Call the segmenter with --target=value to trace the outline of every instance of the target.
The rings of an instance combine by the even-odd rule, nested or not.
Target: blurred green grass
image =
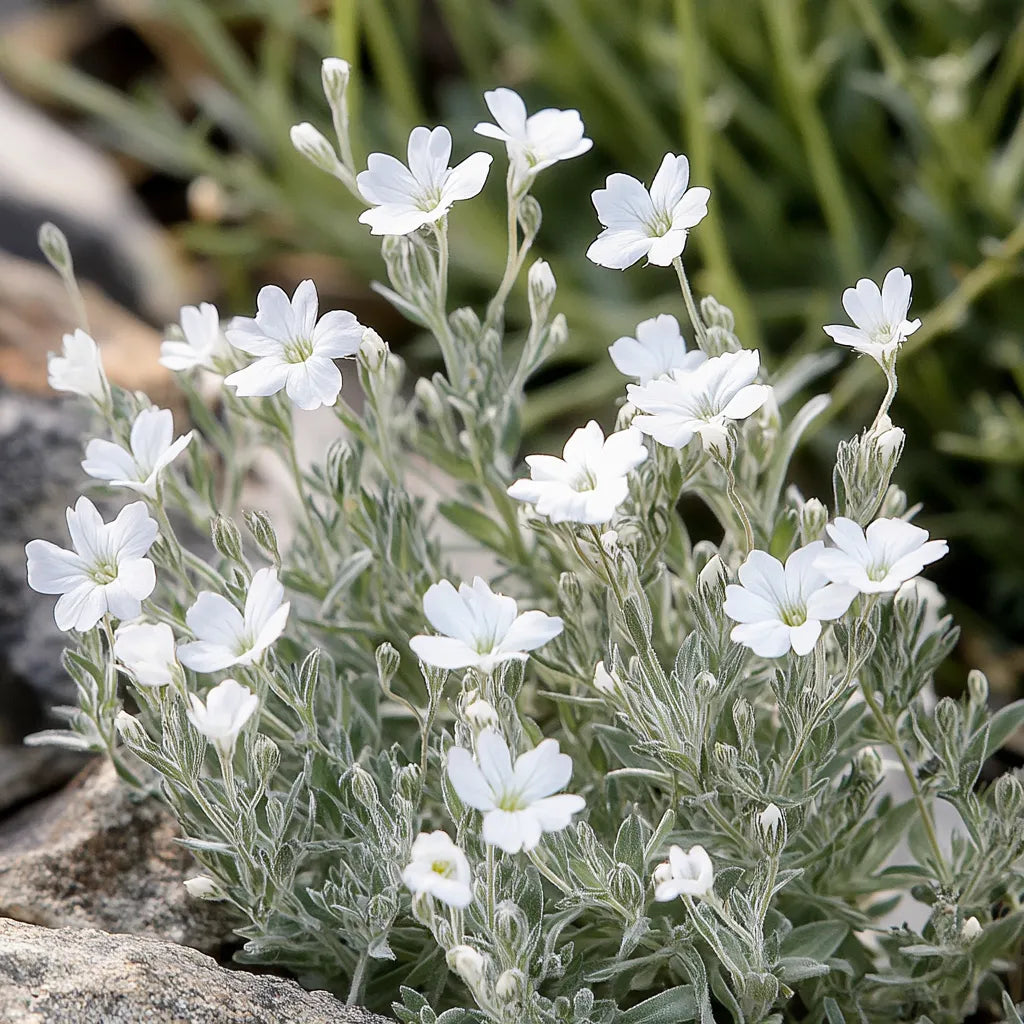
[[[413,124],[447,123],[456,139],[456,157],[489,144],[471,134],[483,114],[482,91],[500,84],[520,90],[531,106],[578,107],[596,146],[588,156],[545,173],[537,190],[546,214],[537,251],[554,267],[572,334],[558,364],[534,391],[527,425],[552,436],[620,393],[623,383],[605,356],[607,344],[656,311],[681,311],[671,274],[639,269],[620,274],[590,266],[582,255],[597,228],[588,195],[614,169],[650,180],[664,151],[688,153],[694,181],[714,191],[709,216],[691,238],[687,255],[696,287],[733,307],[744,344],[765,346],[776,369],[827,346],[820,325],[841,319],[840,293],[857,279],[901,265],[915,277],[914,311],[926,324],[906,347],[894,417],[909,430],[900,479],[912,497],[926,502],[925,524],[955,542],[939,581],[958,599],[958,611],[994,651],[1021,642],[1024,613],[1024,533],[1017,526],[1024,503],[1024,407],[1012,393],[1024,376],[1022,263],[1024,195],[1024,12],[1018,0],[742,0],[720,4],[693,0],[435,0],[336,0],[312,15],[299,4],[259,0],[160,0],[146,6],[148,22],[196,60],[203,73],[178,78],[188,102],[171,103],[166,84],[173,67],[136,81],[127,94],[67,66],[0,47],[0,66],[12,79],[88,115],[90,128],[109,144],[183,181],[202,175],[217,181],[241,214],[224,224],[183,223],[174,228],[188,248],[216,263],[226,288],[226,307],[247,308],[268,260],[287,251],[334,253],[366,281],[381,274],[377,244],[356,221],[357,208],[336,182],[309,167],[289,146],[288,127],[302,119],[330,129],[319,85],[319,58],[331,53],[356,64],[351,95],[357,161],[372,149],[401,152]],[[453,215],[453,301],[479,302],[504,265],[501,175],[494,175],[483,197]],[[822,489],[836,440],[869,420],[882,387],[878,373],[846,356],[828,379],[836,401],[815,440],[820,461],[805,468],[809,490]],[[526,302],[521,289],[513,295],[513,330]]]

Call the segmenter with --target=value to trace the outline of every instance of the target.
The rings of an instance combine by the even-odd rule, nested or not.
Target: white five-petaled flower
[[[613,269],[626,269],[645,256],[649,262],[659,266],[667,266],[683,252],[689,231],[706,216],[710,191],[703,187],[689,188],[689,164],[687,158],[669,153],[664,158],[649,191],[636,178],[620,173],[609,175],[605,188],[591,194],[598,218],[604,229],[587,251],[587,257],[596,264]]]
[[[636,416],[631,424],[661,444],[678,449],[687,445],[696,433],[708,447],[720,446],[724,441],[728,428],[727,421],[747,418],[768,400],[772,390],[770,386],[754,383],[759,371],[759,353],[755,350],[741,350],[706,359],[691,370],[674,370],[665,378],[653,380],[641,385],[627,384],[628,400],[645,414]]]
[[[273,395],[283,389],[294,404],[305,411],[335,405],[342,385],[342,376],[333,359],[353,356],[359,350],[364,330],[351,312],[331,311],[318,318],[318,297],[313,281],[305,280],[297,287],[291,301],[283,290],[273,284],[261,288],[257,298],[256,318],[235,317],[226,330],[227,339],[233,346],[259,358],[255,362],[225,378],[225,384],[236,388],[237,395],[245,397]]]
[[[410,647],[422,662],[443,669],[477,668],[490,673],[499,663],[510,660],[526,660],[527,654],[562,633],[563,621],[536,610],[519,613],[514,598],[494,593],[480,577],[475,577],[472,585],[461,583],[458,590],[446,579],[429,587],[423,599],[423,607],[427,619],[441,636],[417,635],[410,640]]]
[[[125,506],[108,525],[89,499],[80,496],[74,508],[68,508],[66,515],[73,550],[67,550],[45,540],[33,540],[26,545],[28,583],[36,592],[61,595],[53,612],[58,629],[88,631],[108,612],[118,619],[134,619],[140,615],[142,601],[149,597],[155,586],[155,570],[152,562],[144,557],[156,538],[159,526],[148,515],[145,503],[140,501]]]
[[[48,383],[53,390],[74,393],[103,402],[106,398],[109,389],[103,369],[99,349],[93,338],[82,329],[76,329],[73,334],[64,334],[61,354],[48,353]]]
[[[431,130],[421,126],[413,129],[408,140],[408,167],[389,154],[375,153],[368,157],[368,169],[356,176],[360,194],[372,207],[360,214],[359,221],[369,225],[373,235],[406,235],[445,216],[454,202],[473,198],[482,190],[492,159],[491,155],[480,152],[472,154],[454,168],[449,167],[452,144],[450,132],[443,126]]]
[[[204,302],[197,306],[183,306],[180,311],[180,325],[184,340],[170,338],[163,341],[161,345],[160,364],[174,371],[185,371],[200,367],[209,370],[215,370],[215,361],[228,355],[229,349],[221,327],[218,310],[213,304]]]
[[[624,376],[636,378],[640,386],[673,371],[691,371],[707,360],[706,354],[698,350],[688,351],[676,318],[668,313],[638,323],[634,337],[621,337],[609,347],[609,353],[615,366]]]
[[[133,677],[138,685],[148,687],[161,687],[172,683],[179,670],[175,652],[175,642],[171,627],[165,623],[140,623],[124,623],[116,630],[113,648],[114,657]]]
[[[870,279],[860,279],[855,287],[844,290],[842,301],[845,310],[856,326],[828,325],[822,329],[837,343],[851,347],[861,353],[869,355],[884,366],[906,338],[920,327],[921,320],[907,320],[911,302],[912,280],[901,268],[894,268],[885,275],[881,289]]]
[[[474,128],[478,134],[505,142],[510,162],[518,174],[529,178],[557,162],[579,156],[590,150],[592,141],[584,136],[584,126],[578,111],[546,108],[528,116],[525,104],[517,93],[507,88],[500,88],[484,93],[484,99],[496,123],[480,122]]]
[[[656,868],[654,874],[655,888],[654,899],[659,902],[668,902],[683,896],[702,897],[706,895],[712,890],[714,879],[714,871],[712,861],[703,847],[697,844],[685,853],[678,845],[671,845],[669,852],[669,859]]]
[[[857,592],[854,587],[831,582],[816,565],[824,550],[823,541],[815,541],[791,553],[784,564],[766,552],[757,550],[751,552],[739,570],[740,585],[731,584],[726,587],[725,613],[739,624],[730,631],[733,641],[745,645],[759,656],[769,658],[781,657],[791,649],[798,655],[805,655],[813,649],[822,631],[821,621],[836,619],[845,613]]]
[[[484,812],[482,834],[484,841],[509,853],[532,849],[537,846],[543,833],[562,830],[571,823],[572,815],[584,809],[586,803],[581,796],[561,793],[571,778],[573,766],[569,756],[560,752],[557,740],[545,739],[535,748],[519,756],[513,765],[507,744],[499,734],[486,729],[477,736],[475,761],[469,750],[455,746],[448,751],[447,773],[455,791],[464,804]]]
[[[574,522],[597,525],[607,523],[629,495],[628,473],[646,460],[648,453],[641,433],[632,427],[609,435],[606,439],[598,422],[591,420],[585,427],[577,429],[565,444],[562,458],[548,455],[532,455],[525,457],[531,472],[531,479],[519,479],[508,488],[509,495],[515,499],[533,504],[538,514],[548,517],[553,522]]]
[[[402,873],[403,882],[415,894],[423,893],[430,894],[449,906],[464,908],[472,901],[470,866],[464,853],[442,829],[429,833],[419,833],[412,846],[410,862]]]
[[[258,661],[265,650],[275,642],[284,630],[291,604],[284,601],[285,592],[273,568],[264,568],[255,573],[247,591],[244,614],[222,595],[207,591],[201,592],[186,614],[186,623],[197,639],[178,646],[178,657],[182,664],[198,672],[213,672],[235,665],[250,665]]]
[[[229,756],[233,750],[239,734],[259,705],[259,698],[250,690],[233,679],[226,678],[208,692],[205,702],[194,694],[189,694],[191,706],[185,710],[191,724],[224,755]]]
[[[93,439],[88,442],[82,468],[89,476],[109,482],[111,486],[128,488],[150,498],[156,497],[159,474],[189,445],[193,435],[192,430],[173,441],[173,416],[171,411],[152,407],[140,411],[131,428],[129,449],[105,439]]]
[[[929,540],[929,532],[904,520],[893,518],[878,518],[865,529],[851,519],[840,517],[825,528],[836,547],[824,550],[814,565],[833,582],[852,586],[862,594],[894,593],[907,581],[917,576],[925,566],[944,556],[949,551],[945,540]]]

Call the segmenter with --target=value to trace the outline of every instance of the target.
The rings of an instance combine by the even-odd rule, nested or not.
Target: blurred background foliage
[[[965,628],[961,663],[980,664],[1006,693],[1024,678],[1024,288],[1024,9],[1018,0],[416,0],[106,0],[126,26],[111,53],[87,46],[74,61],[56,60],[21,46],[0,43],[0,66],[9,81],[124,157],[142,197],[207,272],[203,298],[219,298],[223,313],[248,311],[260,284],[311,273],[327,296],[366,305],[369,281],[382,274],[377,243],[356,220],[357,206],[335,181],[311,168],[289,146],[288,128],[303,119],[330,130],[319,82],[319,59],[329,54],[347,57],[357,68],[351,94],[357,160],[375,149],[401,153],[412,125],[446,123],[455,135],[455,158],[492,146],[471,131],[486,114],[481,93],[500,84],[520,90],[531,107],[578,107],[596,145],[590,155],[542,174],[537,192],[546,214],[536,253],[552,262],[572,334],[558,361],[534,386],[528,426],[548,444],[622,393],[622,381],[605,354],[609,343],[655,312],[682,312],[672,273],[637,269],[622,274],[593,267],[582,255],[598,228],[588,194],[616,169],[649,181],[665,151],[688,153],[694,182],[712,187],[711,213],[689,241],[688,263],[695,285],[733,307],[744,344],[763,347],[773,371],[829,349],[820,325],[841,320],[840,293],[862,275],[879,279],[894,264],[912,273],[922,329],[906,344],[894,417],[909,433],[899,483],[925,506],[920,522],[951,541],[952,555],[935,574]],[[869,423],[883,387],[878,370],[831,351],[811,386],[834,395],[802,466],[804,493],[824,496],[837,439]],[[479,302],[504,265],[503,180],[495,173],[482,198],[453,214],[453,302]],[[414,358],[432,356],[380,308],[367,314]],[[949,680],[959,690],[962,665]]]

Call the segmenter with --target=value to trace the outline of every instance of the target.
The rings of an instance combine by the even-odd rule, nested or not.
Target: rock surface
[[[47,929],[0,919],[0,1019],[7,1024],[189,1024],[388,1024],[386,1019],[358,1008],[347,1007],[325,992],[305,992],[293,981],[221,968],[212,959],[192,950],[152,939],[110,934],[98,930]]]
[[[174,841],[178,833],[176,822],[156,798],[141,799],[119,781],[109,762],[96,760],[61,792],[27,807],[0,825],[0,915],[47,927],[88,927],[157,937],[213,953],[219,952],[232,933],[225,906],[189,897],[182,881],[197,871],[189,853]]]

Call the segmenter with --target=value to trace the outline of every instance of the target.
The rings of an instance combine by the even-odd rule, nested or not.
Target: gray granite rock
[[[232,921],[224,904],[202,901],[189,896],[182,881],[197,871],[189,853],[174,840],[178,833],[176,821],[156,798],[141,799],[118,779],[109,762],[97,760],[59,793],[26,807],[0,825],[0,915],[47,927],[87,927],[156,937],[218,954],[232,935]]]
[[[0,919],[0,1019],[7,1024],[189,1024],[388,1024],[384,1017],[344,1005],[326,992],[306,992],[293,981],[221,968],[212,959],[193,950],[152,939],[111,934],[96,930],[48,929]]]

